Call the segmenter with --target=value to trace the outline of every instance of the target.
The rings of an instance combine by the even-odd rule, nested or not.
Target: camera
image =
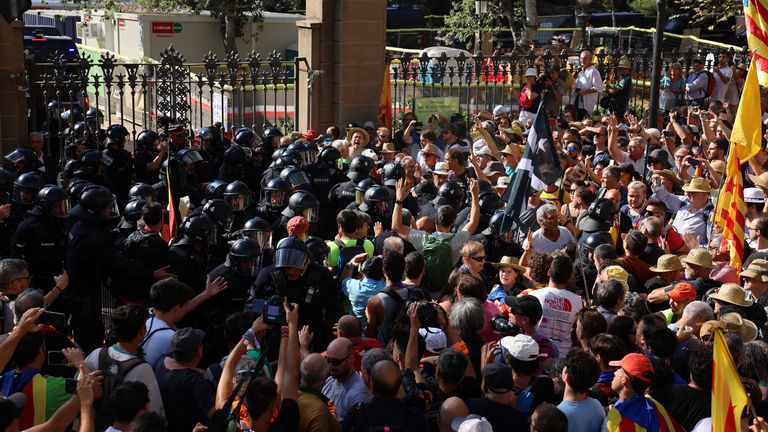
[[[268,324],[279,325],[283,325],[287,324],[285,313],[283,306],[284,300],[282,296],[275,295],[264,300],[263,310],[262,311],[263,321]]]
[[[690,166],[695,167],[693,166],[697,166],[701,163],[700,162],[699,160],[694,158],[690,158],[689,161],[688,160]]]
[[[437,305],[433,303],[425,301],[426,302],[420,302],[417,307],[417,315],[421,324],[422,328],[441,328],[439,323]]]
[[[512,322],[504,318],[500,315],[496,314],[491,321],[492,326],[494,330],[498,332],[503,336],[515,336],[522,333],[522,328],[519,324]]]
[[[66,329],[67,324],[65,315],[63,313],[51,312],[46,310],[39,316],[38,321],[41,324],[49,325],[59,330]]]
[[[413,122],[413,127],[415,128],[419,128],[423,127],[423,122],[418,121],[414,123]]]

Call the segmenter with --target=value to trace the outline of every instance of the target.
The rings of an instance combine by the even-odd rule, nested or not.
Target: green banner
[[[427,118],[432,114],[439,113],[449,117],[454,113],[459,112],[460,106],[459,97],[433,97],[429,98],[417,98],[415,101],[415,113],[418,119],[426,121]]]

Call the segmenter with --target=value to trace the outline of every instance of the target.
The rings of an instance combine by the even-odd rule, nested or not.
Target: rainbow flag
[[[387,62],[384,69],[382,88],[380,96],[379,108],[377,118],[378,126],[386,127],[392,130],[393,115],[391,86],[390,79],[390,68],[389,62]]]
[[[757,64],[758,70],[758,80],[761,86],[768,86],[768,0],[743,0],[745,25],[747,32],[747,37],[749,49],[753,52],[752,62]]]
[[[711,406],[712,422],[712,431],[737,432],[741,431],[741,415],[748,402],[747,395],[735,367],[726,342],[720,329],[714,329],[713,352],[713,375]]]
[[[730,252],[730,266],[740,273],[742,262],[745,227],[744,185],[740,168],[742,164],[748,161],[760,151],[762,134],[761,125],[761,118],[760,91],[757,77],[758,71],[757,62],[753,60],[750,65],[736,118],[731,136],[731,142],[725,172],[726,177],[718,198],[714,221],[723,231],[723,240],[721,244],[721,252]]]

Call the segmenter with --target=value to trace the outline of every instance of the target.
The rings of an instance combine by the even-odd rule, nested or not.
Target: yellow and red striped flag
[[[744,185],[740,167],[760,151],[761,147],[761,117],[760,92],[757,76],[757,63],[753,60],[750,65],[731,136],[730,148],[727,160],[726,177],[718,198],[714,221],[723,231],[723,240],[721,244],[721,252],[730,251],[730,264],[737,272],[741,272],[745,227]]]
[[[391,132],[392,127],[393,117],[392,98],[390,78],[390,66],[388,61],[385,65],[382,87],[377,118],[379,126],[388,127]]]
[[[712,431],[741,432],[741,415],[744,409],[749,404],[748,398],[734,364],[721,330],[713,327],[713,358],[711,411],[712,417]]]
[[[757,64],[758,70],[758,80],[761,86],[768,86],[768,0],[743,0],[745,25],[747,32],[747,36],[749,49],[753,52],[752,62]]]

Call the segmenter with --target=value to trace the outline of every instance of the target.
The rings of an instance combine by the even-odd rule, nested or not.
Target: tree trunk
[[[230,52],[236,50],[236,0],[226,0],[225,7],[225,14],[224,18],[225,22],[225,36],[224,38],[225,52]]]
[[[524,27],[521,33],[521,37],[519,38],[519,42],[515,48],[519,51],[528,51],[533,47],[536,34],[538,27],[538,19],[537,0],[524,0],[525,12],[526,17]]]
[[[514,46],[517,46],[517,33],[519,30],[517,23],[515,22],[513,9],[512,8],[511,0],[505,0],[500,2],[500,8],[503,14],[507,20],[513,40]]]

